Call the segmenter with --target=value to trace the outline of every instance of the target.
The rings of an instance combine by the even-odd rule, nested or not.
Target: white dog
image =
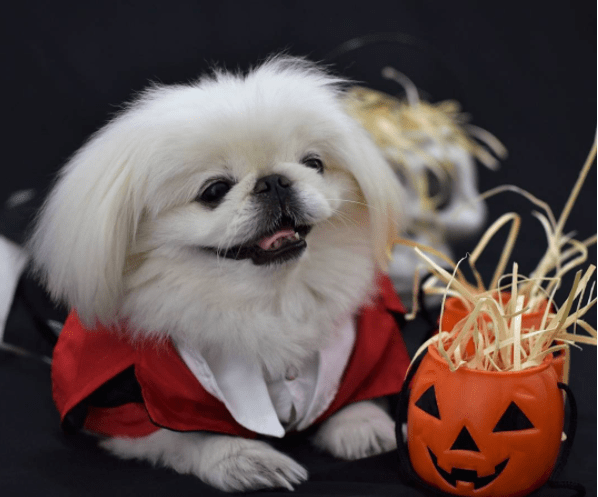
[[[396,178],[364,131],[344,113],[338,100],[344,83],[302,59],[275,57],[245,75],[218,72],[189,85],[151,88],[96,134],[66,165],[40,214],[30,244],[36,266],[53,296],[73,308],[55,349],[53,370],[53,394],[64,423],[81,426],[102,436],[102,446],[122,458],[138,458],[195,475],[215,487],[228,491],[284,486],[290,488],[307,478],[306,469],[255,436],[277,436],[318,423],[314,444],[340,458],[353,459],[390,450],[396,447],[393,420],[374,398],[398,391],[408,360],[400,334],[387,318],[401,308],[384,275],[389,244],[402,218],[402,190]]]

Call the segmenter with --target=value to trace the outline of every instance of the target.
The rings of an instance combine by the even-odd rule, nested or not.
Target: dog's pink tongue
[[[258,243],[259,247],[265,250],[269,250],[276,241],[282,238],[289,238],[295,236],[295,231],[290,229],[283,229],[270,236],[268,236],[263,239]]]

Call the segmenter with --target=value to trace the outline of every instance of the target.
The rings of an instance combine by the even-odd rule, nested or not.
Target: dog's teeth
[[[286,244],[293,243],[302,240],[301,236],[298,232],[288,230],[280,231],[273,235],[265,238],[257,244],[263,249],[273,251],[278,249]]]

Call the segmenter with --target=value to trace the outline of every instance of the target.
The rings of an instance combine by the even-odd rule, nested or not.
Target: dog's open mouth
[[[307,247],[306,237],[312,227],[308,225],[296,225],[291,218],[282,217],[273,228],[259,235],[249,242],[244,244],[231,247],[225,249],[207,248],[205,249],[215,253],[220,257],[237,260],[250,259],[255,265],[263,265],[286,262],[299,257]]]
[[[428,448],[429,455],[436,469],[443,479],[452,486],[456,487],[458,481],[473,483],[473,486],[476,490],[486,486],[496,479],[502,472],[510,459],[506,459],[499,464],[495,466],[495,472],[489,475],[480,477],[475,470],[462,469],[453,467],[450,473],[441,468],[438,464],[436,455]]]

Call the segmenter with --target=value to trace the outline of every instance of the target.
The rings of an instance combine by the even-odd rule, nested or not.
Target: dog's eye
[[[218,180],[208,186],[196,199],[196,200],[209,206],[214,207],[218,205],[222,201],[225,196],[230,190],[232,186],[231,183],[225,180]]]
[[[313,156],[309,156],[303,159],[302,158],[302,163],[307,167],[315,169],[318,173],[323,173],[324,167],[324,165],[322,161],[319,157]]]

